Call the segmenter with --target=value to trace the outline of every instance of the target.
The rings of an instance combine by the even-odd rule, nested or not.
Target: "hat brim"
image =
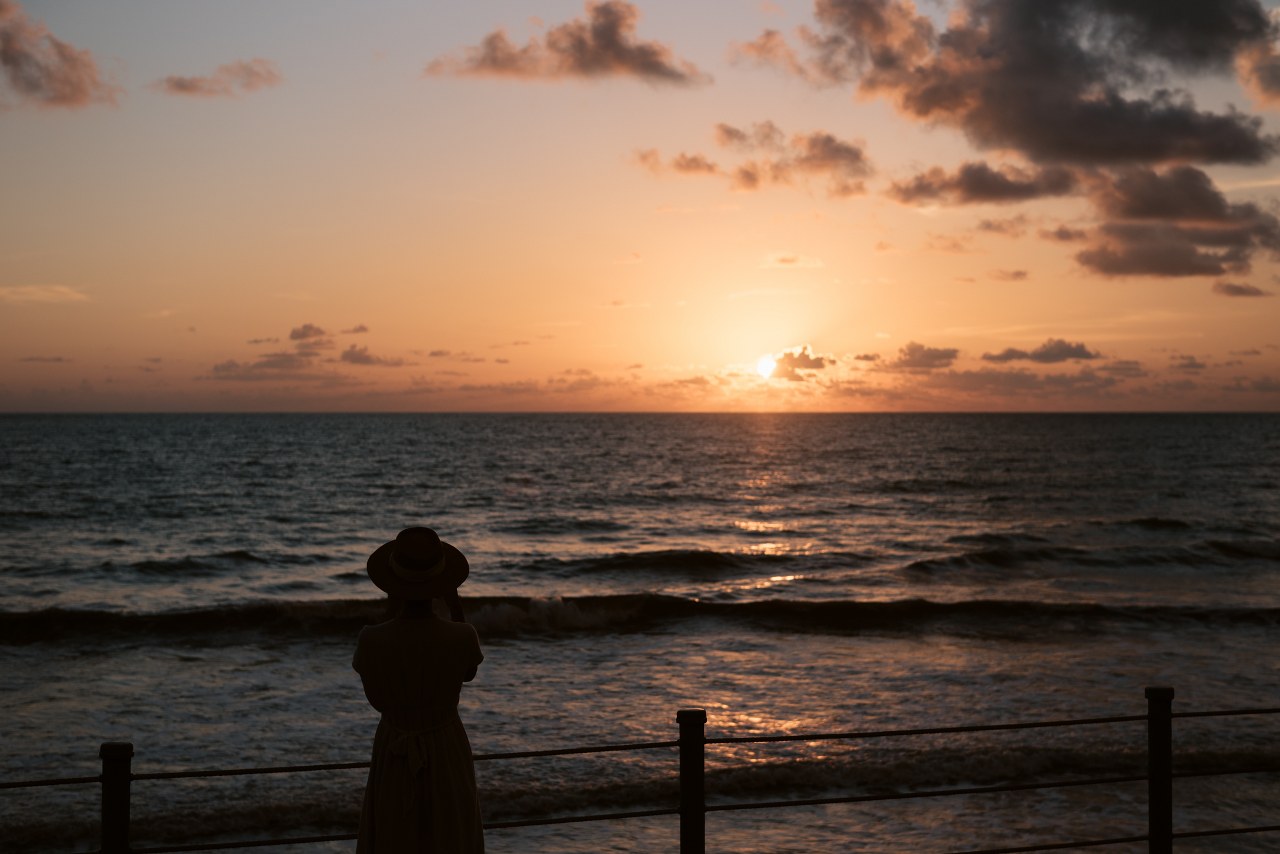
[[[367,564],[367,574],[373,583],[391,596],[404,599],[415,600],[438,598],[456,590],[469,576],[469,565],[465,556],[455,547],[442,541],[441,545],[444,553],[445,566],[441,574],[427,582],[412,582],[400,577],[392,568],[390,563],[391,553],[395,540],[381,545],[369,558]]]

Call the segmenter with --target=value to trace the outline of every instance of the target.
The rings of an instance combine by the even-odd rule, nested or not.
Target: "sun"
[[[771,377],[776,367],[777,363],[775,358],[769,355],[764,355],[759,358],[756,364],[756,369],[762,378],[767,379]]]

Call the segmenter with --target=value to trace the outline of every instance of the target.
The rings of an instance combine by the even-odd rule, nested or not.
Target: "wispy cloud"
[[[1213,292],[1222,296],[1231,297],[1263,297],[1272,296],[1271,292],[1263,290],[1252,285],[1224,282],[1216,282],[1212,287]]]
[[[158,80],[153,86],[159,91],[172,95],[196,97],[234,97],[278,85],[283,81],[283,77],[275,63],[266,59],[255,58],[248,60],[239,60],[219,66],[209,75],[187,76],[171,75]]]
[[[679,153],[665,162],[657,149],[643,149],[634,154],[638,163],[656,174],[667,172],[685,175],[719,176],[728,179],[734,190],[753,191],[771,185],[794,185],[800,178],[824,179],[829,196],[848,197],[865,192],[865,179],[875,171],[861,143],[841,139],[824,131],[797,133],[788,137],[771,121],[763,121],[745,129],[722,123],[715,125],[715,139],[719,146],[747,154],[749,158],[724,167],[704,154]]]
[[[0,302],[17,303],[72,303],[89,301],[89,297],[76,289],[65,286],[53,285],[31,285],[29,286],[16,286],[0,287]]]

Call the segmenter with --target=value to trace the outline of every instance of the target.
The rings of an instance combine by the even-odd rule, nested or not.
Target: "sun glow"
[[[776,367],[776,359],[769,355],[764,355],[759,358],[756,364],[756,369],[762,378],[766,379],[771,377]]]

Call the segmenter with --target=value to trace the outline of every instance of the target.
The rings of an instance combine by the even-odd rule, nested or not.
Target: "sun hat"
[[[465,581],[469,573],[469,565],[465,556],[455,547],[441,540],[434,530],[424,527],[410,527],[401,531],[394,540],[377,548],[367,561],[367,573],[375,585],[394,597],[416,600],[440,597],[454,590]]]

